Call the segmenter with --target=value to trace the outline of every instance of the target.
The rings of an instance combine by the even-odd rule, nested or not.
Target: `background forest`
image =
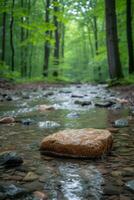
[[[25,80],[39,80],[54,81],[52,80],[75,82],[106,82],[109,78],[116,79],[126,77],[134,72],[134,61],[133,46],[134,36],[133,32],[134,23],[134,19],[132,11],[134,10],[134,1],[128,0],[77,0],[5,0],[0,0],[0,75],[1,77]]]

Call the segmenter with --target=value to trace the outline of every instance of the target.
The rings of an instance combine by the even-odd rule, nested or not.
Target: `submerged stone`
[[[100,107],[105,107],[106,108],[111,106],[115,103],[111,101],[96,101],[95,104],[95,106]]]
[[[79,118],[80,116],[78,113],[74,112],[70,113],[67,115],[67,117],[72,119],[75,118]]]
[[[105,154],[111,149],[113,140],[112,135],[108,130],[87,128],[85,129],[69,129],[62,131],[60,131],[54,134],[45,137],[40,146],[40,148],[41,152],[45,154],[52,155],[70,157],[85,157],[94,158],[99,157],[104,154]]]
[[[55,110],[55,108],[54,107],[50,105],[47,105],[43,104],[45,105],[40,105],[38,106],[38,110],[42,112],[47,111]]]
[[[128,125],[128,120],[126,119],[119,119],[114,122],[114,127],[119,128],[127,127]]]
[[[25,194],[26,193],[26,189],[19,187],[13,184],[9,185],[0,185],[0,189],[1,193],[5,198],[3,199],[8,198],[9,198],[13,199],[20,196]]]
[[[81,101],[77,100],[73,103],[83,106],[86,106],[91,105],[91,101]]]
[[[129,181],[125,184],[126,188],[130,190],[134,193],[134,180],[130,180],[132,181]]]
[[[52,121],[46,121],[44,122],[39,122],[38,124],[40,128],[55,128],[60,126],[60,124],[56,122]]]
[[[18,155],[17,154],[16,152],[5,151],[5,152],[0,153],[0,164],[1,166],[10,167],[14,167],[19,165],[23,163],[23,159]]]

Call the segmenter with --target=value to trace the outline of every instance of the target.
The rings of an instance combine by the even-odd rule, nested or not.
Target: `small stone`
[[[84,96],[80,94],[72,94],[71,97],[74,98],[83,98]]]
[[[39,191],[35,191],[34,193],[34,197],[38,200],[48,200],[48,196],[44,193]]]
[[[6,95],[5,100],[10,101],[12,101],[13,100],[11,96],[7,96]]]
[[[122,174],[122,172],[120,171],[112,171],[111,174],[112,176],[117,177],[121,176]]]
[[[0,153],[0,165],[2,165],[6,167],[14,167],[19,165],[23,163],[23,159],[18,155],[17,154],[16,152],[7,151],[5,152]]]
[[[46,105],[39,105],[38,108],[38,110],[42,112],[47,111],[51,111],[56,109],[52,106]]]
[[[121,191],[120,188],[116,187],[117,186],[112,185],[109,183],[104,189],[104,194],[109,195],[119,195]]]
[[[26,176],[24,177],[23,181],[29,181],[27,182],[32,181],[38,179],[38,176],[33,172],[28,172]]]
[[[100,107],[105,107],[106,108],[111,106],[115,103],[111,101],[97,101],[96,103],[95,101],[95,106]]]
[[[0,123],[7,124],[11,123],[15,123],[15,118],[11,117],[5,117],[1,119],[0,118]]]
[[[44,122],[39,122],[38,124],[40,128],[56,128],[60,126],[60,124],[56,122],[52,121],[46,121]]]
[[[79,118],[80,116],[78,113],[74,112],[70,113],[67,115],[67,117],[72,119],[75,118]]]
[[[128,120],[126,119],[119,119],[114,122],[114,127],[119,128],[128,127]]]
[[[109,131],[113,133],[118,133],[119,131],[119,129],[117,128],[113,128],[111,127],[107,129],[109,130]]]
[[[128,181],[125,185],[127,189],[134,193],[134,180],[130,180],[132,181]]]
[[[24,125],[31,125],[33,122],[33,120],[29,119],[25,119],[20,122]]]
[[[81,101],[77,100],[73,103],[83,106],[86,106],[91,105],[91,101]]]
[[[0,185],[0,189],[1,193],[5,195],[6,198],[12,198],[13,199],[22,195],[26,193],[27,191],[23,188],[17,186],[13,184],[9,185]]]

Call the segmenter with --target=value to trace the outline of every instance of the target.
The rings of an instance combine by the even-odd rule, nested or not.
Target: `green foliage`
[[[4,63],[2,62],[0,62],[0,78],[14,79],[15,80],[20,78],[20,73],[16,71],[12,72],[11,70],[10,72],[10,67]]]

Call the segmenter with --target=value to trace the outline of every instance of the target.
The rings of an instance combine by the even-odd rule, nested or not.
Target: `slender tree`
[[[46,39],[44,49],[44,62],[43,71],[43,75],[47,77],[48,75],[49,58],[50,56],[50,47],[49,47],[50,45],[48,39],[49,35],[50,37],[50,32],[48,29],[45,33]],[[49,14],[50,16],[49,6],[50,8],[50,0],[46,0],[46,4],[45,7],[46,5],[45,20],[46,24],[49,24],[50,20],[49,18],[50,18]]]
[[[55,31],[54,35],[55,41],[54,56],[54,65],[58,66],[59,64],[60,49],[60,39],[59,28],[59,24],[57,15],[59,10],[58,1],[59,0],[53,0],[54,10],[54,19]],[[56,69],[53,74],[54,76],[58,76],[58,74],[57,69]]]
[[[130,75],[132,73],[134,73],[134,53],[133,46],[132,31],[132,11],[131,7],[132,1],[130,0],[126,0],[126,6],[127,22],[127,34],[128,50],[129,66],[129,71]]]
[[[14,37],[13,39],[14,34],[13,30],[14,24],[14,10],[15,0],[12,0],[12,8],[11,13],[10,28],[10,39],[11,53],[11,70],[14,71],[14,58],[15,54],[14,45]]]
[[[2,47],[1,51],[2,49],[1,56],[1,60],[4,61],[5,61],[5,54],[6,40],[6,19],[7,15],[5,11],[3,13],[2,26]],[[5,8],[6,6],[7,1],[5,0],[4,3]]]
[[[118,78],[116,79],[123,77],[122,69],[121,66],[119,50],[118,46],[117,29],[116,13],[115,0],[105,0],[105,4],[106,22],[106,31],[107,49],[108,58],[109,70],[110,77],[111,79]]]

